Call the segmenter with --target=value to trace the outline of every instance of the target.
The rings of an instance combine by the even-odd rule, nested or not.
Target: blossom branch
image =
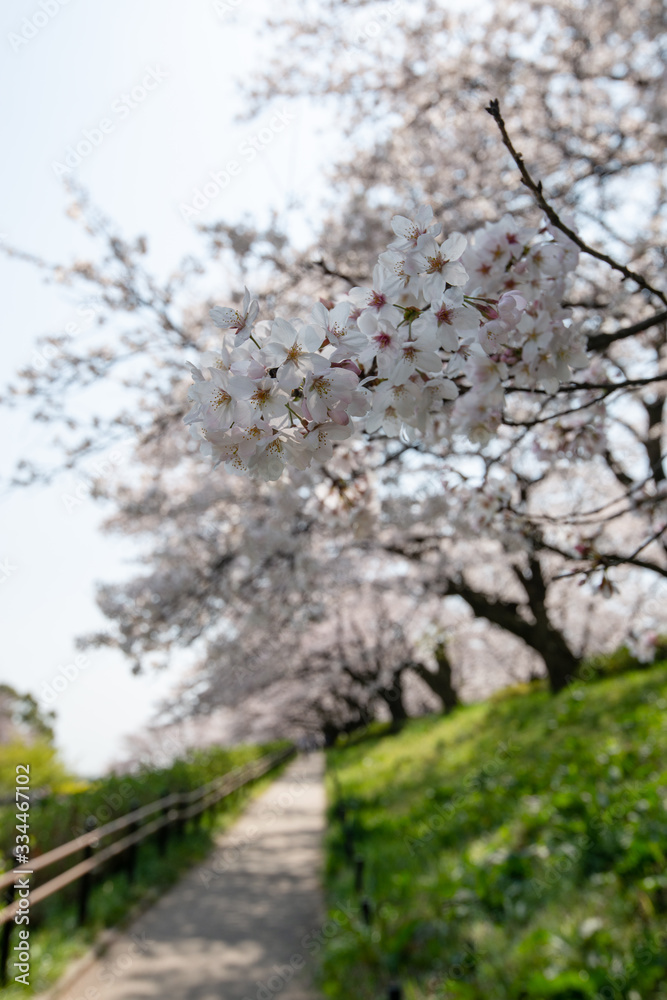
[[[553,224],[582,251],[606,264],[623,275],[624,279],[632,280],[642,289],[657,297],[667,305],[667,295],[647,282],[644,277],[608,255],[596,250],[589,245],[573,230],[565,224],[544,196],[541,182],[535,182],[526,167],[522,155],[515,148],[509,136],[500,110],[498,98],[493,98],[485,109],[495,121],[500,131],[503,142],[520,171],[522,182],[530,191],[538,205]]]

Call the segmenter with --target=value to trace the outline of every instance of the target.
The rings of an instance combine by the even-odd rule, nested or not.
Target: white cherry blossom
[[[269,359],[272,366],[278,367],[277,380],[282,389],[289,390],[296,389],[308,373],[323,371],[329,367],[329,361],[317,353],[322,341],[321,334],[312,326],[296,327],[284,319],[276,319],[272,325],[270,339],[263,346],[263,355]]]
[[[309,374],[306,378],[303,391],[306,405],[312,419],[322,423],[332,420],[336,423],[347,423],[347,420],[341,420],[348,406],[354,399],[359,403],[363,398],[359,390],[359,379],[353,372],[339,367],[331,367],[326,372]]]
[[[341,302],[329,310],[321,301],[315,305],[312,312],[313,324],[321,334],[322,338],[327,339],[334,350],[329,359],[332,363],[356,358],[367,344],[367,338],[351,317],[352,305],[348,302]]]
[[[421,206],[417,211],[413,219],[398,215],[394,216],[391,221],[392,229],[399,239],[389,244],[390,248],[401,251],[416,247],[420,237],[426,235],[435,238],[440,234],[441,225],[433,222],[433,212],[431,206]]]
[[[246,422],[250,414],[250,408],[247,401],[255,390],[255,383],[247,377],[232,374],[228,371],[216,368],[204,369],[210,373],[210,379],[205,379],[201,372],[192,366],[193,373],[199,374],[189,392],[189,397],[196,404],[184,419],[187,424],[199,420],[207,430],[229,428],[237,419]]]
[[[427,332],[435,334],[439,346],[448,351],[454,351],[458,349],[460,335],[478,329],[480,322],[479,315],[472,306],[465,306],[463,292],[460,287],[447,288],[442,296],[433,300],[430,309],[422,312],[412,325],[413,330],[416,334]]]
[[[204,354],[201,368],[190,365],[194,383],[188,393],[193,405],[185,419],[200,437],[204,453],[234,471],[273,481],[287,467],[304,470],[315,459],[322,460],[357,429],[395,435],[411,441],[421,435],[438,442],[462,434],[481,446],[489,442],[503,420],[506,388],[543,390],[554,395],[575,369],[588,365],[580,334],[562,303],[569,274],[579,258],[575,245],[556,231],[519,226],[508,216],[468,238],[455,231],[439,242],[440,227],[429,208],[422,208],[413,219],[396,215],[391,224],[397,237],[379,257],[370,286],[353,288],[345,300],[335,303],[322,300],[311,307],[310,322],[294,319],[258,320],[258,304],[246,288],[240,310],[216,308],[210,312],[215,324],[234,332],[216,352]]]
[[[215,325],[223,329],[234,329],[237,336],[236,344],[240,344],[251,338],[253,326],[259,311],[259,305],[257,299],[252,299],[249,290],[245,287],[243,302],[240,310],[224,307],[213,307],[210,311],[211,318]]]
[[[267,376],[254,382],[253,391],[248,400],[252,415],[253,422],[260,420],[270,420],[276,417],[286,417],[286,407],[290,398],[277,381]]]
[[[437,351],[438,345],[434,335],[426,331],[409,338],[405,338],[400,346],[397,360],[390,370],[389,379],[393,384],[398,384],[409,378],[417,371],[438,373],[442,372],[442,360]]]
[[[433,237],[427,235],[419,237],[417,244],[419,254],[418,260],[422,276],[422,292],[429,301],[443,296],[447,285],[464,286],[468,280],[468,274],[460,259],[467,246],[467,239],[461,233],[452,233],[443,244],[438,244]]]

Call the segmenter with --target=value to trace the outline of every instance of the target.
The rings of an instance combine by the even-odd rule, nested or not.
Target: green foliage
[[[323,988],[332,1000],[386,996],[387,983],[395,976],[403,983],[406,1000],[546,1000],[592,1000],[599,995],[630,1000],[665,1000],[667,975],[667,663],[589,684],[575,684],[555,697],[538,690],[515,692],[515,696],[462,708],[449,717],[412,720],[399,735],[378,736],[329,752],[330,827],[327,845],[327,890],[331,916],[358,899],[354,889],[354,867],[346,853],[344,827],[352,830],[354,850],[366,860],[365,889],[375,912],[369,928],[358,915],[340,926],[325,948]],[[338,795],[347,807],[344,825],[335,806]]]
[[[607,654],[599,654],[582,661],[581,672],[584,678],[590,679],[613,676],[639,669],[645,669],[650,665],[639,660],[631,652],[626,645],[622,645],[612,652]],[[667,636],[659,635],[654,646],[654,655],[651,663],[656,663],[667,659]]]
[[[627,646],[623,645],[611,653],[597,655],[584,660],[582,664],[583,677],[601,677],[614,676],[645,667],[630,651]]]
[[[15,737],[25,739],[29,744],[34,740],[41,740],[51,744],[54,738],[52,723],[56,714],[52,711],[43,712],[34,696],[29,693],[22,695],[12,686],[6,683],[0,683],[0,713],[11,726],[19,729]]]
[[[30,787],[34,790],[48,788],[55,792],[67,791],[72,784],[77,785],[76,780],[69,773],[60,758],[57,750],[44,738],[31,743],[19,739],[6,744],[0,744],[0,797],[4,798],[14,795],[16,784],[16,764],[30,763]],[[1,818],[4,811],[0,811]]]

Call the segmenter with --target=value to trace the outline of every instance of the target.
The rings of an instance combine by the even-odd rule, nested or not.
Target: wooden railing
[[[137,845],[147,838],[161,831],[166,835],[170,825],[179,824],[202,814],[228,795],[273,769],[294,755],[296,749],[292,747],[263,756],[239,767],[190,792],[170,794],[85,833],[73,840],[31,859],[25,868],[32,875],[83,850],[84,859],[30,892],[28,900],[30,909],[77,880],[81,880],[78,907],[79,923],[85,922],[90,884],[90,874],[110,859],[124,852],[129,852],[130,868],[134,867],[134,853]],[[11,932],[14,920],[21,906],[21,900],[14,900],[14,885],[18,879],[27,877],[17,864],[13,870],[0,875],[0,892],[5,892],[8,904],[0,913],[2,936],[0,947],[0,983],[5,984]],[[94,850],[102,840],[126,830],[130,832],[99,850]]]

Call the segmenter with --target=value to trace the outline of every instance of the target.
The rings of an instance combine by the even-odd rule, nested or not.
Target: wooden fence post
[[[361,892],[363,887],[365,863],[364,858],[358,855],[355,859],[355,890],[357,893]]]
[[[362,917],[366,925],[370,927],[372,915],[372,910],[370,901],[366,896],[361,902],[361,907]]]
[[[158,848],[160,855],[164,855],[167,847],[168,835],[168,824],[165,823],[158,831]],[[168,805],[162,808],[162,815],[163,819],[166,819],[169,809]],[[164,789],[161,794],[160,798],[166,798],[169,794],[169,789]]]
[[[126,869],[129,882],[133,880],[136,866],[137,848],[138,844],[134,843],[128,848],[126,864]],[[134,834],[139,828],[139,823],[135,820],[130,824],[129,833]],[[135,799],[130,802],[130,812],[134,811],[140,807],[139,801]]]
[[[87,872],[81,877],[79,889],[78,910],[78,925],[84,924],[87,916],[88,904],[88,900],[92,879],[92,872]],[[85,822],[84,826],[89,833],[97,826],[97,819],[93,816],[88,816]],[[84,849],[84,860],[89,860],[92,856],[94,848],[93,844],[88,844]]]
[[[187,828],[187,817],[183,815],[184,809],[184,805],[179,801],[179,816],[176,825],[178,837],[182,839],[185,836]],[[182,798],[187,794],[187,789],[180,788],[179,793]]]

